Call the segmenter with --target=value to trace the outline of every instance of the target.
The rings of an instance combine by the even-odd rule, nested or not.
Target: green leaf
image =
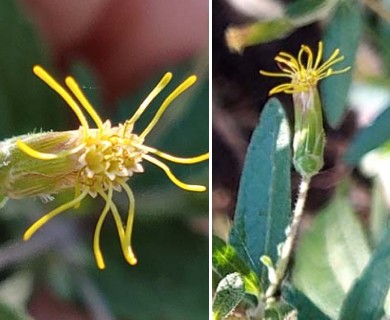
[[[370,241],[373,247],[377,247],[385,232],[387,228],[389,222],[390,214],[390,209],[386,202],[386,197],[383,185],[378,177],[375,177],[373,181],[371,210],[369,219],[370,233]]]
[[[0,1],[0,43],[2,44],[0,50],[0,98],[2,114],[0,125],[0,139],[13,135],[22,134],[37,128],[54,129],[64,125],[64,121],[63,110],[56,106],[54,97],[56,95],[32,73],[32,68],[34,64],[42,64],[45,68],[50,65],[47,57],[44,52],[44,49],[36,35],[33,26],[21,12],[17,5],[17,1],[9,0]]]
[[[254,23],[238,26],[229,27],[226,31],[225,36],[227,45],[232,52],[242,53],[246,47],[253,46],[279,39],[286,37],[294,31],[294,26],[290,19],[286,17],[265,21],[259,21]]]
[[[384,314],[384,305],[390,285],[390,230],[387,230],[379,245],[373,254],[370,261],[361,276],[352,288],[343,304],[339,319],[340,320],[371,319],[374,320],[381,319]]]
[[[377,44],[378,42],[381,57],[385,66],[387,70],[386,70],[385,74],[388,74],[390,67],[390,26],[388,22],[379,15],[378,16],[378,22],[377,29],[372,37]],[[385,0],[380,2],[380,3],[384,10],[388,11],[390,9],[390,5],[389,1]]]
[[[240,256],[257,274],[261,275],[261,279],[268,284],[267,269],[260,261],[261,255],[267,255],[275,262],[278,258],[277,247],[285,238],[285,228],[287,227],[291,210],[290,195],[290,168],[291,164],[290,143],[290,133],[287,120],[281,104],[277,99],[271,99],[266,105],[260,119],[260,123],[254,131],[248,150],[241,179],[234,222],[230,236],[230,243],[237,251]]]
[[[336,48],[340,49],[341,53],[345,58],[343,62],[336,65],[334,70],[339,70],[347,66],[354,67],[356,53],[360,36],[361,20],[359,6],[354,2],[341,1],[334,15],[328,24],[324,32],[323,43],[324,41],[324,57],[328,58]],[[353,72],[350,70],[342,74],[328,77],[321,82],[320,87],[322,95],[322,100],[326,118],[331,127],[335,128],[340,124],[347,107],[346,103]]]
[[[285,285],[282,290],[282,297],[295,308],[298,312],[298,320],[316,319],[317,320],[329,320],[331,319],[327,316],[313,304],[313,302],[302,293],[291,285]]]
[[[289,4],[286,8],[285,14],[293,20],[296,25],[305,25],[313,22],[327,15],[340,0],[295,0]]]
[[[221,239],[213,235],[212,250],[212,259],[213,271],[221,278],[235,272],[239,272],[244,281],[245,287],[245,292],[256,296],[257,297],[260,295],[261,291],[259,280],[255,272],[249,269],[249,267],[241,260],[233,246],[227,244]]]
[[[377,148],[389,140],[390,140],[390,107],[388,107],[377,117],[371,125],[359,131],[353,139],[350,145],[345,154],[344,158],[347,163],[351,165],[357,165],[360,160],[365,154],[374,149]]]
[[[225,34],[225,37],[227,45],[232,52],[242,53],[246,47],[258,45],[287,37],[298,28],[310,24],[327,16],[340,0],[303,0],[301,1],[296,1],[288,5],[286,9],[285,16],[271,20],[259,21],[239,26],[228,27]]]
[[[0,319],[9,320],[32,320],[32,318],[26,314],[26,313],[19,310],[14,309],[13,307],[7,305],[2,302],[0,302]]]
[[[296,319],[296,312],[292,306],[288,304],[283,301],[279,301],[277,302],[272,304],[271,306],[267,307],[264,313],[264,320],[287,320],[292,319],[290,320]]]
[[[356,279],[361,274],[369,259],[370,253],[366,237],[361,225],[352,210],[346,197],[339,191],[331,203],[316,216],[312,226],[304,235],[297,248],[295,264],[292,277],[294,286],[304,294],[324,313],[332,319],[336,319],[346,294]]]
[[[238,272],[229,274],[220,281],[216,290],[213,302],[213,319],[222,319],[230,314],[237,306],[241,302],[245,295],[245,289],[244,282],[241,276]]]

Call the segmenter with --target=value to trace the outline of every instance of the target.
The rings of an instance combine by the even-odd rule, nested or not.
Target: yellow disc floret
[[[125,133],[123,124],[118,127],[112,128],[110,122],[106,121],[103,125],[103,130],[99,131],[91,132],[85,142],[85,146],[83,152],[79,158],[79,163],[81,168],[79,174],[79,183],[84,186],[88,186],[90,195],[94,198],[101,189],[105,191],[111,183],[114,189],[121,190],[121,182],[125,182],[136,172],[144,172],[141,163],[143,156],[147,153],[140,147],[144,140],[131,132],[131,127],[127,126]]]

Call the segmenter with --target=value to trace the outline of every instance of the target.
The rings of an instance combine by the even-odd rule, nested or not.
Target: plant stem
[[[273,283],[271,283],[266,292],[266,301],[272,301],[275,294],[278,290],[282,282],[285,277],[291,257],[294,243],[298,235],[299,228],[301,219],[303,213],[308,191],[311,178],[308,176],[303,176],[300,184],[298,197],[293,213],[292,221],[287,232],[286,239],[282,246],[279,260],[277,264],[276,271],[276,281]]]

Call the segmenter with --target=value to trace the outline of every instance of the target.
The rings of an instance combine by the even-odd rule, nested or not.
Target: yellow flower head
[[[123,255],[130,265],[135,265],[137,261],[131,245],[132,230],[134,217],[135,205],[133,192],[126,182],[135,173],[143,173],[142,163],[144,159],[162,169],[171,181],[180,188],[191,191],[200,192],[207,190],[204,186],[187,184],[176,178],[167,165],[158,158],[181,164],[192,164],[207,160],[210,154],[206,153],[192,158],[181,158],[160,151],[144,144],[145,139],[155,126],[171,102],[196,81],[196,76],[191,76],[181,84],[166,98],[153,118],[143,131],[139,135],[133,132],[134,123],[138,120],[153,99],[165,88],[172,78],[172,73],[167,73],[147,97],[132,117],[123,124],[113,127],[109,120],[103,122],[72,77],[66,77],[65,82],[67,88],[63,87],[50,76],[41,66],[34,66],[33,72],[64,99],[77,116],[81,125],[79,130],[67,132],[72,139],[72,143],[63,142],[56,150],[60,149],[59,153],[46,153],[29,146],[28,139],[24,136],[16,141],[17,147],[30,158],[46,161],[48,165],[59,159],[69,158],[69,162],[74,166],[73,172],[67,174],[67,180],[61,177],[62,189],[73,187],[76,193],[72,200],[60,206],[42,217],[31,226],[24,234],[24,240],[28,240],[38,229],[55,216],[73,207],[77,207],[86,196],[96,197],[98,195],[104,199],[105,205],[97,223],[94,235],[94,253],[98,267],[102,270],[105,266],[100,247],[100,234],[103,223],[108,213],[112,213],[119,235]],[[113,192],[123,190],[128,196],[129,206],[125,225],[113,200]],[[91,129],[82,109],[88,114],[97,127]]]
[[[290,82],[281,84],[273,88],[269,93],[269,95],[282,92],[290,94],[308,91],[317,86],[318,81],[329,76],[347,72],[351,67],[347,67],[340,70],[334,70],[330,67],[344,60],[344,56],[340,56],[340,50],[336,48],[332,54],[324,63],[320,64],[323,56],[323,44],[320,40],[318,44],[318,49],[317,56],[314,62],[314,56],[312,51],[307,45],[302,45],[297,58],[286,52],[280,52],[274,59],[277,63],[278,67],[283,71],[279,73],[260,70],[260,74],[273,77],[286,77],[291,79]],[[303,59],[304,53],[306,56],[306,64],[304,63]]]

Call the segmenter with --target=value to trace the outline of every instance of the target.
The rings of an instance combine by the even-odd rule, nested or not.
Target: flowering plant
[[[389,289],[390,234],[389,227],[388,202],[384,201],[386,194],[385,154],[390,136],[388,128],[390,114],[387,100],[384,111],[366,128],[359,130],[351,142],[350,135],[356,130],[354,112],[359,109],[358,116],[373,108],[377,97],[373,91],[363,99],[363,90],[359,93],[360,99],[351,99],[358,87],[352,77],[359,81],[359,88],[368,86],[375,79],[379,87],[388,78],[388,70],[383,65],[374,71],[374,61],[387,61],[385,52],[364,43],[359,49],[361,24],[372,25],[365,18],[364,9],[352,1],[325,1],[315,3],[297,1],[283,7],[280,15],[238,26],[230,26],[225,33],[228,46],[240,54],[249,46],[260,45],[232,63],[247,62],[243,68],[251,71],[251,59],[256,56],[256,63],[266,65],[271,59],[269,53],[275,51],[275,60],[280,71],[272,70],[270,66],[260,71],[261,77],[254,96],[274,95],[263,106],[259,122],[252,134],[243,166],[233,222],[218,225],[213,242],[213,268],[216,284],[213,305],[214,319],[361,319],[384,319],[390,316]],[[382,23],[386,20],[388,11],[385,7],[366,1]],[[233,108],[229,98],[219,102],[219,107],[229,116]],[[382,148],[369,155],[380,155],[380,162],[363,156],[382,144]],[[289,118],[284,111],[293,108],[293,130],[289,128]],[[264,43],[284,38],[304,25],[306,26],[286,40],[265,44]],[[313,43],[315,36],[320,39],[317,50],[303,42]],[[321,20],[321,33],[310,23]],[[246,105],[255,105],[260,100],[247,98]],[[374,172],[372,184],[362,175]],[[386,44],[381,30],[375,37]],[[290,49],[293,54],[284,51],[277,53],[282,46]],[[362,157],[364,161],[364,172],[358,167]],[[268,77],[278,78],[279,82],[267,81]],[[230,189],[220,187],[220,194]],[[226,135],[226,141],[235,140],[230,136]],[[244,89],[236,84],[238,91]]]

